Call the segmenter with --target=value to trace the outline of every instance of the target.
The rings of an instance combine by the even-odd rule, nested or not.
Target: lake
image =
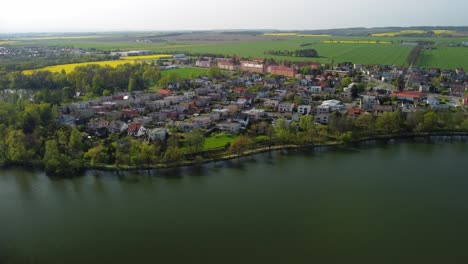
[[[199,168],[188,168],[136,173],[88,172],[84,177],[62,180],[50,179],[41,172],[12,169],[0,171],[0,263],[309,263],[462,263],[468,259],[468,143],[460,141],[436,143],[404,141],[390,143],[362,144],[353,148],[321,149],[313,151],[287,151],[263,154],[232,161],[212,163]]]

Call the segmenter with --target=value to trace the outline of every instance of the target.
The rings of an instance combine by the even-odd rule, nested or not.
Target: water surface
[[[265,154],[228,162],[220,162],[199,168],[187,168],[130,175],[100,172],[90,172],[84,177],[66,180],[53,180],[36,171],[11,170],[0,171],[0,263],[236,263],[464,263],[468,258],[468,143],[406,143],[382,144],[349,149]]]

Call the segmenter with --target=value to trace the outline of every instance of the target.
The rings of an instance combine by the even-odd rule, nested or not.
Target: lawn
[[[208,69],[204,68],[186,67],[188,68],[184,68],[167,70],[161,72],[162,76],[170,75],[172,73],[177,73],[181,79],[190,79],[195,78],[200,76],[204,76],[208,73]]]
[[[217,134],[212,134],[211,136],[206,138],[204,144],[204,150],[211,150],[221,148],[227,146],[225,145],[234,141],[235,137],[227,133],[215,133]]]
[[[435,49],[429,50],[424,50],[420,56],[417,62],[417,66],[428,68],[433,67],[437,67],[443,69],[452,69],[458,67],[468,69],[468,47],[447,47],[439,46]]]

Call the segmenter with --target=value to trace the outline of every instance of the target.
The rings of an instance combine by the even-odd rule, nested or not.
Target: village
[[[203,76],[191,80],[175,81],[154,92],[135,91],[115,94],[88,101],[80,101],[61,107],[61,114],[57,120],[59,125],[80,126],[91,136],[106,137],[110,134],[117,133],[145,139],[165,141],[172,132],[189,133],[201,128],[208,133],[219,131],[238,134],[255,124],[265,121],[274,126],[280,118],[288,124],[299,122],[301,116],[310,115],[317,124],[327,125],[331,115],[335,113],[353,118],[363,115],[379,116],[386,112],[400,111],[404,114],[430,109],[436,111],[464,111],[468,101],[465,93],[468,89],[468,79],[463,69],[459,68],[453,71],[377,65],[371,66],[343,63],[332,67],[313,63],[289,63],[285,65],[274,65],[263,59],[200,57],[191,58],[183,54],[176,54],[172,60],[166,61],[164,67],[177,68],[192,67],[217,68],[224,74],[216,79]]]

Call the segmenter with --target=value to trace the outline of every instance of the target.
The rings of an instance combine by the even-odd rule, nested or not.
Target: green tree
[[[249,140],[247,137],[243,136],[238,136],[231,144],[230,149],[232,153],[236,153],[238,157],[239,158],[246,149],[247,151],[247,149],[249,145]]]
[[[216,66],[211,66],[213,67],[210,67],[208,71],[208,75],[211,79],[215,79],[219,78],[223,76],[223,74],[220,69]]]
[[[423,124],[424,130],[429,132],[434,130],[437,126],[437,121],[438,119],[436,113],[435,113],[431,111],[424,114],[424,119]]]
[[[186,142],[190,152],[195,153],[200,152],[203,148],[205,140],[205,138],[203,132],[199,128],[191,133],[188,133],[186,136]]]

